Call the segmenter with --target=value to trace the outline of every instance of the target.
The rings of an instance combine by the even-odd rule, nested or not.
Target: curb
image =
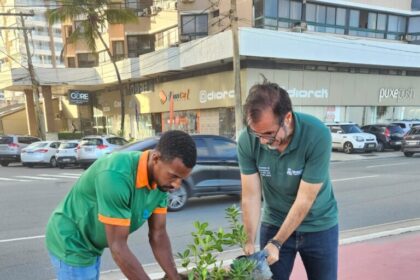
[[[340,232],[339,243],[341,245],[346,245],[359,242],[385,237],[398,235],[406,233],[420,231],[420,218],[411,219],[388,223],[342,231]],[[146,272],[152,280],[157,280],[163,278],[164,274],[157,263],[142,265]],[[231,264],[234,258],[243,253],[241,248],[234,249],[225,251],[219,254],[217,258],[225,264],[227,265]],[[119,269],[106,271],[101,273],[100,279],[105,280],[126,280],[126,279]],[[178,271],[182,272],[186,270],[184,268],[180,268],[179,261],[176,260]]]

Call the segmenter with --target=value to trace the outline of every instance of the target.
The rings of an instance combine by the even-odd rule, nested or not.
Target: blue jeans
[[[284,280],[289,279],[292,271],[295,259],[297,253],[299,252],[307,274],[308,280],[337,280],[338,250],[338,224],[327,230],[318,232],[294,232],[281,247],[279,261],[270,266],[273,276],[272,280]],[[280,228],[271,225],[263,223],[260,230],[260,243],[261,249],[265,247],[269,239],[273,238]]]
[[[59,259],[50,253],[50,258],[51,262],[55,269],[56,275],[58,280],[98,280],[100,273],[100,257],[98,257],[96,263],[90,266],[81,266],[83,267],[73,266],[69,265]]]

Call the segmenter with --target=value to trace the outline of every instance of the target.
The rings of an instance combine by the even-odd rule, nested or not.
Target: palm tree
[[[79,40],[83,40],[92,52],[97,52],[96,39],[100,40],[110,58],[115,70],[116,75],[118,80],[121,106],[121,118],[120,131],[124,136],[125,104],[125,91],[115,59],[110,50],[101,33],[107,26],[107,24],[120,24],[137,21],[137,16],[133,10],[129,9],[123,8],[117,3],[110,0],[56,0],[50,2],[56,2],[58,7],[47,11],[46,16],[50,25],[60,22],[63,23],[70,21],[72,22],[81,18],[85,19],[75,29],[68,38],[66,43],[74,43]]]

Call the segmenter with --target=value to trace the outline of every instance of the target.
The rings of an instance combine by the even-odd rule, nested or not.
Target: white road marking
[[[78,177],[79,176],[75,177],[77,176],[62,175],[45,174],[39,174],[39,176],[55,177],[64,178],[68,178],[77,179]]]
[[[333,182],[338,182],[345,181],[356,180],[361,179],[372,178],[379,177],[379,175],[371,175],[367,176],[355,177],[345,178],[330,180]]]
[[[0,177],[0,181],[14,181],[25,182],[29,182],[32,180],[26,180],[16,179],[6,178]]]
[[[38,235],[40,236],[36,236],[24,237],[20,238],[8,239],[0,240],[0,243],[4,243],[17,241],[21,241],[35,239],[45,238],[45,235]]]
[[[380,167],[391,166],[400,165],[404,165],[409,164],[408,162],[404,162],[402,163],[395,163],[391,164],[375,165],[365,167],[367,168],[373,168]]]
[[[83,173],[61,173],[59,174],[66,175],[75,176],[79,176]]]
[[[28,176],[15,176],[15,177],[27,179],[33,179],[48,180],[56,180],[59,178],[48,178],[44,177]]]

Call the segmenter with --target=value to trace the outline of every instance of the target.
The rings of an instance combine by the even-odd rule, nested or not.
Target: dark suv
[[[180,189],[169,194],[168,211],[176,211],[180,210],[186,205],[188,198],[224,194],[229,194],[240,195],[241,191],[241,184],[236,147],[236,142],[226,137],[214,135],[191,135],[196,144],[197,150],[197,163],[188,178],[184,180]],[[143,151],[153,149],[157,144],[159,137],[153,137],[144,140],[131,143],[116,149],[114,152],[129,151]]]
[[[401,149],[405,156],[410,157],[412,157],[414,153],[420,153],[420,125],[418,126],[413,126],[407,134],[405,135],[403,140]]]
[[[378,144],[377,147],[377,151],[381,152],[387,149],[393,149],[397,151],[401,149],[401,142],[403,138],[404,133],[403,129],[399,126],[395,124],[374,124],[370,125],[362,126],[362,131],[373,134],[376,136]]]
[[[35,143],[33,142],[41,141],[41,139],[32,136],[16,135],[0,135],[0,165],[4,167],[8,166],[11,162],[20,162],[21,160],[20,156],[22,148],[24,148],[30,144]]]

